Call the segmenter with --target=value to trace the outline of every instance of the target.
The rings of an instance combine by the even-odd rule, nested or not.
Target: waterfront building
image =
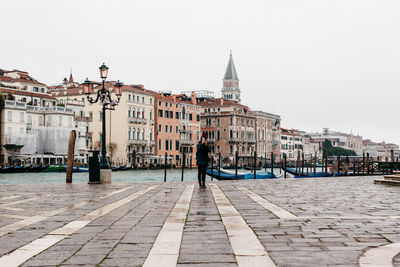
[[[239,156],[251,156],[255,150],[256,138],[255,139],[256,120],[255,116],[249,112],[249,108],[234,101],[219,98],[217,99],[206,99],[203,101],[197,103],[202,107],[201,120],[201,128],[208,138],[208,142],[213,153],[221,153],[222,157],[227,158],[232,161],[234,158],[236,151],[238,151]]]
[[[318,141],[314,140],[306,135],[303,135],[302,139],[303,141],[303,151],[306,159],[314,159],[316,155],[317,159],[322,159],[323,153],[322,147]]]
[[[384,159],[386,155],[386,152],[384,144],[374,142],[369,139],[365,139],[367,140],[363,140],[362,145],[362,150],[364,155],[368,155],[376,159]]]
[[[369,139],[365,139],[367,140],[363,140],[363,152],[365,156],[368,153],[370,157],[372,157],[381,161],[385,161],[386,160],[391,161],[392,159],[392,151],[393,153],[393,160],[397,160],[399,156],[399,146],[395,144],[391,143],[380,142],[378,143],[373,141]]]
[[[154,162],[155,149],[154,120],[154,95],[145,89],[143,85],[124,85],[122,88],[122,93],[119,104],[112,110],[106,110],[106,128],[107,154],[112,165],[138,164],[144,166]],[[88,127],[87,136],[89,139],[90,149],[100,150],[101,146],[102,120],[102,106],[97,103],[91,104],[85,101],[86,96],[83,93],[83,87],[69,88],[65,92],[59,91],[54,94],[60,102],[70,105],[70,101],[80,101],[85,104],[83,112],[78,114],[88,122]],[[113,90],[113,86],[115,82],[106,82],[105,86],[110,92],[112,99],[117,98]],[[98,90],[101,89],[101,85],[96,85],[91,96],[95,98]]]
[[[280,142],[281,146],[280,151],[282,159],[286,154],[286,159],[289,161],[297,160],[300,154],[300,158],[304,151],[303,144],[303,138],[304,138],[299,131],[295,130],[291,130],[283,128],[281,128],[280,137],[281,138]]]
[[[179,146],[180,147],[179,151],[182,153],[185,153],[185,167],[191,167],[196,166],[196,159],[197,145],[200,139],[201,133],[201,123],[200,121],[201,107],[197,105],[197,96],[195,92],[191,92],[190,95],[181,94],[176,96],[176,100],[179,104],[180,108],[180,117],[179,121],[180,125]],[[181,154],[179,163],[182,167],[183,154]]]
[[[399,145],[392,143],[388,143],[382,142],[384,143],[385,151],[385,158],[389,158],[387,159],[392,160],[392,150],[393,152],[394,160],[397,160],[400,155],[400,151]]]
[[[346,149],[352,150],[359,156],[361,156],[363,152],[363,143],[362,136],[358,135],[353,135],[351,132],[350,134],[337,131],[330,131],[329,128],[324,128],[323,132],[321,133],[315,132],[317,133],[308,133],[307,135],[311,137],[313,139],[317,141],[322,145],[325,140],[329,140],[331,142],[332,146],[339,147]]]
[[[186,166],[196,166],[195,162],[196,144],[199,139],[200,129],[200,109],[196,104],[196,95],[193,94],[189,97],[184,94],[178,95],[173,95],[169,92],[152,92],[155,98],[154,113],[155,111],[155,130],[156,134],[155,143],[156,143],[155,152],[158,157],[158,162],[163,164],[165,155],[167,153],[168,161],[176,166],[182,166],[183,151],[185,152]]]
[[[59,106],[63,106],[67,107],[73,111],[74,119],[74,124],[76,132],[77,144],[74,150],[78,151],[80,157],[85,158],[84,162],[86,163],[89,155],[89,151],[91,146],[92,140],[92,133],[90,127],[90,123],[92,120],[85,111],[85,98],[80,96],[84,88],[79,87],[60,90],[51,92],[53,96],[56,97]],[[68,95],[68,90],[71,96]]]
[[[259,156],[267,155],[267,158],[270,158],[271,151],[275,154],[275,159],[280,156],[280,116],[278,115],[261,111],[250,111],[249,114],[255,117],[255,125],[256,151]]]
[[[26,161],[36,164],[48,164],[63,163],[67,155],[67,151],[70,132],[74,129],[74,118],[72,109],[56,105],[57,100],[48,93],[46,85],[33,78],[25,71],[14,70],[12,71],[5,71],[0,77],[0,89],[1,93],[6,99],[1,113],[1,163],[5,163],[12,164],[17,162]],[[85,160],[76,153],[76,160],[81,161]]]

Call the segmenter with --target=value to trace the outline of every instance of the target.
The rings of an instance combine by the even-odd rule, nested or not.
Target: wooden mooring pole
[[[66,183],[72,183],[72,175],[74,159],[75,142],[76,138],[76,131],[74,130],[72,130],[70,135],[68,149],[68,158],[66,174]]]

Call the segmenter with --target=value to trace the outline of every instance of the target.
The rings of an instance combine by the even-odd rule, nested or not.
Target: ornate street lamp
[[[106,154],[106,125],[105,121],[106,117],[105,112],[107,110],[114,110],[114,106],[118,105],[122,94],[122,88],[123,84],[119,80],[113,84],[114,89],[117,99],[112,101],[111,97],[110,90],[106,89],[105,85],[105,81],[107,77],[109,68],[103,63],[99,68],[100,74],[102,81],[102,88],[97,90],[96,97],[94,99],[91,95],[93,92],[93,83],[86,78],[85,82],[83,84],[83,90],[87,98],[90,103],[95,103],[99,101],[102,105],[102,129],[101,142],[102,146],[101,148],[100,169],[111,169],[107,159]]]

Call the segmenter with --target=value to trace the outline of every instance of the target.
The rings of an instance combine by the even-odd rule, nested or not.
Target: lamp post
[[[102,105],[102,127],[101,142],[102,146],[101,149],[100,166],[100,170],[110,170],[110,166],[107,159],[106,154],[106,115],[105,110],[114,110],[114,107],[119,103],[122,93],[122,88],[123,84],[119,80],[113,84],[114,90],[118,100],[112,100],[111,97],[110,90],[106,89],[105,83],[108,73],[108,67],[104,63],[99,67],[100,75],[102,82],[102,88],[97,90],[96,97],[94,99],[91,95],[93,92],[93,83],[86,78],[85,82],[83,84],[83,90],[87,98],[90,103],[97,103],[99,100]],[[110,178],[111,180],[111,173]]]

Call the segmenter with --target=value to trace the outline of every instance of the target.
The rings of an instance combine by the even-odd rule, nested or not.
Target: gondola
[[[16,166],[13,171],[15,173],[24,173],[28,171],[30,167],[31,166],[27,166],[21,165],[20,166]]]
[[[111,170],[114,171],[112,172],[121,170],[126,167],[126,165],[122,166],[116,167],[111,167]]]
[[[4,167],[0,169],[0,173],[12,173],[14,171],[15,167],[13,166],[7,166],[9,167]]]
[[[125,166],[119,170],[124,171],[125,171],[133,169],[132,168],[132,166]]]

